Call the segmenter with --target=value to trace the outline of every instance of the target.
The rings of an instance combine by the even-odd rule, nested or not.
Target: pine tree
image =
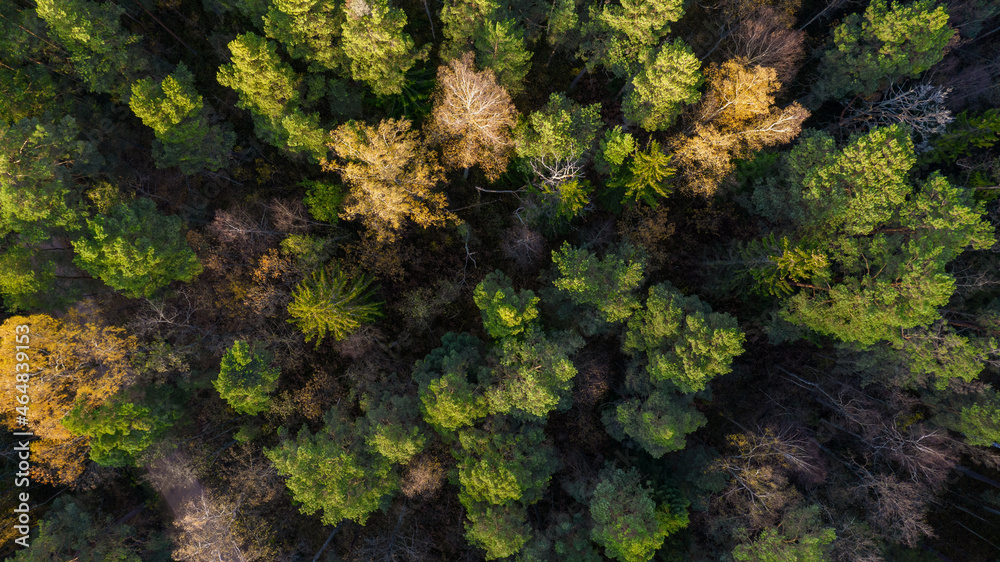
[[[491,70],[496,76],[501,86],[514,97],[523,91],[523,82],[530,69],[531,52],[526,48],[523,31],[514,19],[507,19],[502,21],[484,21],[473,35],[476,52],[476,63],[481,68]]]
[[[683,2],[679,0],[623,0],[618,4],[612,3],[590,6],[589,22],[581,29],[584,36],[578,55],[585,60],[587,67],[591,72],[599,65],[603,65],[619,77],[628,77],[634,74],[651,50],[655,49],[670,31],[672,23],[678,21],[683,13]]]
[[[139,552],[135,549],[136,530],[132,526],[118,524],[109,517],[96,518],[82,507],[79,501],[69,496],[56,497],[39,523],[37,534],[30,543],[30,547],[17,550],[11,560],[15,562],[44,562],[52,560],[70,560],[91,561],[104,560],[118,562],[140,562],[143,558],[140,554],[151,554]],[[160,555],[169,553],[156,553]]]
[[[73,260],[80,268],[99,278],[109,286],[132,298],[148,297],[173,281],[190,281],[203,270],[200,262],[184,238],[184,228],[180,217],[161,214],[151,199],[141,198],[129,203],[120,204],[105,215],[100,215],[87,221],[87,227],[83,236],[72,243],[77,257]]]
[[[391,395],[385,392],[377,401],[367,397],[363,405],[366,409],[365,421],[360,425],[365,436],[365,443],[373,450],[393,464],[405,464],[425,448],[426,438],[416,422],[420,415],[417,400],[410,396]]]
[[[484,371],[482,343],[472,335],[449,332],[442,337],[442,347],[435,350],[414,365],[412,377],[418,383],[423,419],[439,433],[449,435],[457,429],[470,425],[488,414],[488,407],[480,386],[488,376]]]
[[[265,449],[266,456],[273,462],[278,473],[288,477],[286,483],[296,501],[301,504],[300,512],[309,515],[322,510],[321,521],[327,525],[336,525],[346,518],[363,525],[374,510],[386,506],[389,498],[399,487],[399,477],[392,469],[388,460],[368,450],[361,442],[359,433],[353,425],[340,419],[340,412],[335,407],[325,416],[325,425],[317,434],[312,434],[306,426],[302,428],[295,439],[286,439],[276,447]]]
[[[518,553],[531,536],[531,529],[528,522],[525,507],[515,504],[504,506],[497,506],[479,503],[467,509],[466,516],[469,520],[465,525],[467,541],[485,550],[487,560],[505,559]]]
[[[341,48],[350,62],[349,67],[352,78],[367,83],[376,95],[385,96],[400,93],[406,80],[405,74],[418,60],[425,59],[430,49],[429,45],[418,51],[414,50],[414,40],[402,30],[406,23],[406,15],[401,9],[389,7],[388,0],[350,0],[343,5],[347,17],[343,27]]]
[[[948,302],[954,290],[954,280],[946,271],[946,266],[967,247],[980,248],[993,244],[992,230],[982,219],[983,207],[967,191],[953,186],[935,172],[915,188],[907,178],[915,160],[912,143],[900,126],[878,129],[853,139],[838,151],[832,138],[824,134],[812,135],[789,155],[785,174],[791,193],[801,194],[787,202],[800,219],[796,237],[809,237],[824,246],[828,266],[810,271],[809,279],[789,284],[799,289],[785,304],[784,318],[845,342],[868,346],[880,341],[899,342],[901,331],[931,324],[939,317],[937,308]],[[776,189],[761,185],[760,190]]]
[[[572,380],[578,373],[570,358],[584,343],[583,339],[571,333],[547,335],[533,329],[521,339],[506,338],[495,349],[499,365],[496,371],[497,381],[485,392],[491,413],[508,414],[515,418],[531,421],[544,420],[550,411],[557,409],[563,411],[569,409]]]
[[[287,105],[296,103],[299,98],[298,86],[301,79],[295,73],[291,66],[281,60],[277,53],[277,45],[272,41],[267,41],[252,32],[237,36],[228,46],[232,54],[232,63],[220,67],[217,78],[221,85],[232,88],[240,94],[237,106],[249,110],[256,116],[272,119],[283,114]]]
[[[594,541],[604,546],[606,555],[622,562],[645,562],[651,560],[661,546],[668,533],[659,520],[656,505],[651,496],[651,489],[642,485],[635,467],[628,471],[609,467],[602,471],[590,504],[590,514],[595,524],[590,534]]]
[[[255,415],[266,410],[270,402],[268,395],[276,389],[280,370],[270,365],[274,357],[270,353],[251,346],[244,341],[238,340],[224,354],[221,361],[220,372],[213,385],[222,397],[237,413]]]
[[[458,459],[458,479],[460,486],[459,499],[468,510],[478,503],[505,506],[515,502],[530,504],[540,500],[543,492],[557,466],[554,450],[544,443],[545,435],[539,427],[522,426],[519,430],[490,433],[477,429],[462,430],[459,434],[460,449],[456,455]]]
[[[666,388],[657,388],[644,397],[630,398],[621,402],[613,409],[607,410],[603,416],[604,425],[610,435],[620,441],[632,440],[634,444],[655,458],[661,458],[664,454],[684,449],[686,445],[686,436],[707,424],[707,419],[692,405],[693,395],[679,396]]]
[[[45,122],[36,118],[24,119],[9,127],[0,127],[0,222],[0,232],[18,232],[26,243],[42,242],[52,231],[76,231],[82,224],[82,191],[74,182],[75,176],[102,162],[93,144],[79,139],[80,131],[73,117],[66,117],[56,122]]]
[[[89,406],[85,400],[78,399],[75,407],[67,413],[62,423],[73,435],[86,437],[89,441],[91,459],[99,465],[115,467],[135,466],[141,463],[142,454],[164,436],[169,429],[181,416],[180,408],[173,400],[170,392],[162,388],[156,388],[155,400],[150,393],[153,389],[147,389],[145,396],[132,397],[123,393],[96,407]]]
[[[485,330],[493,339],[502,339],[521,334],[529,330],[538,316],[537,304],[539,300],[531,290],[516,292],[511,285],[511,279],[498,270],[488,275],[474,289],[474,301],[481,311]]]
[[[610,254],[601,259],[585,249],[572,248],[567,241],[558,251],[553,251],[552,260],[561,275],[553,282],[556,288],[568,294],[575,303],[595,307],[601,314],[605,321],[613,323],[626,321],[640,305],[635,293],[636,289],[643,283],[644,262],[631,255]]]
[[[663,130],[671,126],[682,109],[682,104],[691,104],[697,102],[701,96],[699,89],[702,84],[702,77],[699,71],[700,61],[688,45],[679,39],[661,47],[654,57],[651,53],[644,62],[642,68],[632,81],[630,90],[622,104],[626,119],[639,125],[647,131]]]
[[[347,67],[348,63],[339,41],[347,15],[340,0],[274,0],[263,19],[266,36],[282,44],[292,58],[308,61],[312,72],[318,72],[324,70],[339,70]]]
[[[599,148],[594,164],[595,170],[606,175],[616,176],[628,157],[632,155],[636,148],[635,138],[630,134],[623,131],[619,125],[605,132],[604,138],[600,141]]]
[[[326,153],[320,145],[320,137],[325,133],[319,128],[318,115],[302,113],[300,106],[302,102],[300,88],[303,79],[277,54],[277,44],[252,33],[237,36],[228,46],[232,54],[231,63],[221,66],[217,74],[219,84],[233,89],[240,94],[236,106],[251,111],[257,136],[273,146],[306,152],[318,160]]]
[[[696,296],[683,296],[671,285],[665,282],[651,287],[644,308],[636,312],[629,321],[622,348],[626,352],[631,354],[644,353],[647,362],[646,370],[653,384],[670,381],[684,394],[701,391],[711,379],[730,372],[733,359],[742,353],[745,338],[733,317],[727,314],[716,313]]]
[[[897,1],[890,6],[887,0],[872,0],[863,15],[855,13],[847,16],[842,24],[833,30],[834,47],[826,52],[822,72],[823,79],[816,84],[816,94],[822,99],[852,95],[866,95],[902,78],[915,78],[943,58],[944,48],[956,31],[948,25],[948,12],[944,6],[935,6],[934,0],[920,0],[907,4]]]
[[[158,168],[177,166],[183,173],[192,174],[203,170],[214,171],[224,167],[235,139],[235,134],[220,127],[210,125],[202,97],[195,89],[193,76],[184,64],[180,62],[174,72],[158,84],[149,78],[142,79],[133,84],[129,104],[134,113],[148,126],[153,129],[157,139],[154,145],[153,156]]]
[[[337,340],[342,340],[362,324],[380,315],[380,305],[369,301],[375,289],[370,288],[372,280],[366,277],[351,279],[336,266],[329,270],[325,269],[316,271],[297,286],[292,295],[292,302],[288,305],[289,319],[305,336],[307,342],[316,339],[316,347],[328,335]]]
[[[38,16],[46,22],[52,33],[69,53],[74,70],[94,93],[112,93],[121,98],[127,98],[129,85],[134,82],[134,77],[141,75],[148,63],[147,57],[134,45],[140,38],[129,34],[120,26],[120,18],[125,9],[115,4],[109,3],[101,4],[87,0],[39,0],[36,9]]]

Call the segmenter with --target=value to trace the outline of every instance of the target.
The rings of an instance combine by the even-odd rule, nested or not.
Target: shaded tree
[[[779,528],[765,529],[752,543],[738,545],[733,552],[733,558],[739,562],[816,561],[827,559],[827,547],[837,538],[833,527],[823,527],[818,504],[806,507],[800,507],[786,512]]]
[[[40,0],[35,8],[39,17],[45,21],[52,33],[69,53],[74,70],[94,93],[112,93],[121,98],[128,98],[128,85],[134,82],[134,77],[142,73],[148,63],[147,57],[133,45],[139,38],[130,34],[121,27],[119,20],[125,9],[115,4],[102,4],[85,0]]]
[[[108,517],[96,517],[81,507],[79,500],[66,496],[57,498],[39,524],[37,536],[32,540],[29,547],[18,550],[11,560],[18,562],[38,562],[73,559],[82,562],[112,561],[117,562],[139,562],[144,554],[148,556],[152,553],[138,551],[129,539],[135,537],[136,530],[132,526],[117,524]]]
[[[163,79],[159,84],[146,77],[133,84],[129,104],[134,113],[148,126],[152,128],[156,136],[153,155],[158,167],[178,166],[184,174],[192,174],[204,170],[214,171],[225,166],[236,135],[219,127],[210,125],[202,97],[195,89],[193,76],[184,64],[180,63],[172,74]]]
[[[56,122],[43,122],[36,118],[24,119],[11,126],[3,126],[0,130],[0,192],[0,216],[3,232],[17,231],[26,242],[37,243],[46,238],[48,233],[55,230],[74,231],[81,225],[83,212],[81,208],[82,190],[75,182],[76,177],[102,162],[93,143],[79,139],[80,131],[73,117],[66,117]]]
[[[507,19],[502,21],[488,21],[483,23],[474,35],[474,42],[477,54],[476,58],[477,64],[480,68],[491,70],[496,76],[501,86],[512,95],[518,95],[523,89],[523,82],[530,69],[531,52],[525,46],[524,32],[514,20]]]
[[[292,58],[309,61],[311,71],[332,70],[339,70],[346,67],[348,63],[339,40],[347,15],[341,2],[334,0],[274,0],[263,19],[265,35],[282,44]]]
[[[469,520],[465,525],[466,537],[470,543],[485,550],[487,560],[507,558],[518,553],[531,536],[530,526],[527,522],[527,515],[524,507],[516,504],[500,506],[478,503],[467,509],[466,516]]]
[[[669,452],[678,451],[685,448],[687,435],[706,425],[708,420],[692,405],[693,395],[678,396],[667,388],[655,388],[647,396],[626,399],[604,413],[603,422],[609,435],[620,441],[631,439],[634,444],[655,458],[659,458]]]
[[[365,434],[365,443],[372,449],[393,464],[406,464],[425,448],[426,438],[416,422],[420,415],[418,400],[413,397],[385,393],[376,400],[367,396],[362,405],[366,410],[364,421],[360,430]]]
[[[344,4],[346,19],[343,25],[341,48],[350,62],[348,66],[353,79],[364,82],[380,97],[400,93],[405,82],[405,74],[418,60],[426,58],[430,49],[429,45],[418,51],[414,50],[414,43],[411,37],[402,31],[407,21],[403,10],[390,7],[387,0],[352,0]]]
[[[570,358],[584,343],[582,338],[571,333],[547,335],[533,329],[520,339],[508,338],[499,343],[495,350],[499,364],[495,373],[497,380],[486,392],[486,398],[492,413],[503,413],[519,419],[532,420],[544,420],[551,410],[566,410],[570,408],[569,394],[577,371]]]

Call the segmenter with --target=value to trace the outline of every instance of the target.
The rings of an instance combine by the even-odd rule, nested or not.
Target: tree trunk
[[[587,66],[585,64],[584,66],[577,75],[571,83],[567,89],[568,92],[574,89],[587,70]]]

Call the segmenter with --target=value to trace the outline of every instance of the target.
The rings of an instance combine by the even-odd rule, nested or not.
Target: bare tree
[[[714,468],[728,475],[731,483],[713,502],[722,512],[734,513],[739,517],[745,517],[751,526],[758,529],[774,524],[784,509],[798,501],[799,495],[789,481],[789,476],[796,474],[810,475],[811,480],[821,478],[824,471],[818,460],[817,452],[801,434],[789,428],[779,429],[757,427],[753,430],[730,436],[728,440],[732,451],[715,462]]]
[[[577,158],[555,158],[544,156],[529,159],[529,165],[536,176],[540,179],[542,184],[552,190],[565,183],[582,178],[584,174],[584,166],[588,159],[584,156]]]
[[[235,519],[235,507],[212,497],[204,491],[182,507],[181,516],[174,522],[180,532],[173,555],[176,560],[196,562],[246,562],[250,560],[235,539],[232,529]]]
[[[546,243],[543,236],[520,221],[506,231],[504,238],[501,244],[501,248],[505,256],[515,262],[517,266],[523,269],[528,269],[537,264],[540,258],[546,256]]]
[[[473,62],[474,56],[471,52],[438,68],[438,89],[434,95],[434,108],[425,129],[430,142],[443,146],[443,161],[448,168],[465,168],[467,173],[469,167],[478,164],[490,179],[495,179],[505,171],[514,149],[512,130],[516,124],[517,114],[510,97],[490,70],[476,71]]]
[[[916,483],[903,481],[893,475],[873,475],[865,471],[865,477],[856,490],[857,495],[867,509],[869,522],[883,533],[886,537],[911,547],[916,547],[920,539],[926,536],[935,536],[932,528],[926,519],[927,505],[930,498],[926,488]]]
[[[272,228],[265,213],[255,212],[240,204],[236,204],[229,209],[217,211],[214,219],[208,227],[209,231],[217,236],[219,241],[247,257],[259,255],[280,233]]]
[[[898,123],[905,125],[921,140],[915,147],[919,153],[930,149],[929,140],[931,136],[942,133],[953,120],[951,113],[945,106],[945,100],[952,89],[924,84],[908,89],[892,85],[879,101],[868,101],[852,111],[843,125],[864,127],[868,130]]]
[[[361,562],[417,562],[430,559],[431,542],[424,533],[411,523],[408,530],[402,527],[408,511],[405,502],[401,507],[395,524],[391,531],[373,536],[366,537],[355,554],[354,560]]]
[[[881,465],[913,482],[921,483],[935,489],[942,485],[957,459],[947,446],[948,437],[943,432],[929,430],[921,423],[909,423],[903,418],[910,409],[901,404],[896,406],[897,415],[892,417],[885,416],[876,405],[862,396],[845,388],[832,399],[840,420],[851,434],[860,439],[865,446],[863,452],[874,465]],[[897,393],[897,401],[906,400],[901,393]]]
[[[789,29],[787,18],[781,18],[774,7],[763,5],[754,10],[752,14],[732,31],[724,50],[729,58],[741,57],[751,65],[774,68],[779,82],[785,83],[793,78],[801,66],[805,55],[804,46],[805,32]]]

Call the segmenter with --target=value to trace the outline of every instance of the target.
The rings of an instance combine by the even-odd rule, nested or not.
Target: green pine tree
[[[402,30],[407,20],[404,11],[389,6],[388,0],[356,0],[345,3],[346,20],[343,26],[341,49],[350,61],[349,66],[352,78],[366,83],[377,96],[386,96],[400,93],[406,80],[405,74],[417,61],[427,57],[430,45],[416,51],[413,39]]]
[[[153,153],[157,166],[161,168],[176,166],[184,173],[191,174],[204,170],[215,171],[225,166],[235,139],[235,134],[208,123],[208,116],[201,96],[195,89],[193,76],[184,64],[180,62],[174,72],[159,83],[147,78],[138,81],[132,85],[132,94],[129,104],[134,113],[148,126],[152,128],[156,136]]]
[[[173,281],[190,281],[202,271],[202,266],[185,239],[181,217],[161,214],[151,199],[141,198],[116,206],[107,214],[87,220],[87,227],[82,237],[72,242],[77,257],[73,260],[80,268],[99,278],[109,286],[132,298],[148,297]]]
[[[317,271],[298,285],[292,294],[292,302],[287,306],[291,318],[287,321],[294,324],[305,335],[307,343],[315,339],[317,347],[328,334],[336,340],[342,340],[364,323],[380,315],[380,304],[369,301],[375,289],[370,287],[372,280],[363,276],[352,280],[336,266],[330,269]]]
[[[639,125],[647,131],[664,130],[671,126],[685,104],[689,105],[698,101],[701,97],[699,90],[703,80],[699,71],[701,63],[690,47],[680,39],[670,43],[664,44],[654,56],[651,54],[644,60],[642,68],[632,81],[630,90],[624,100],[623,107],[626,119]]]
[[[955,32],[948,24],[948,12],[944,6],[935,6],[934,0],[918,0],[911,3],[895,2],[890,5],[887,0],[872,0],[863,15],[855,13],[846,17],[843,23],[833,30],[833,48],[826,52],[820,81],[816,84],[816,94],[823,99],[855,95],[867,95],[903,78],[915,78],[942,59],[945,47]]]
[[[269,394],[275,390],[280,372],[278,368],[271,366],[273,355],[238,339],[224,354],[221,361],[220,372],[213,384],[220,395],[237,413],[254,415],[266,410],[270,402]]]

